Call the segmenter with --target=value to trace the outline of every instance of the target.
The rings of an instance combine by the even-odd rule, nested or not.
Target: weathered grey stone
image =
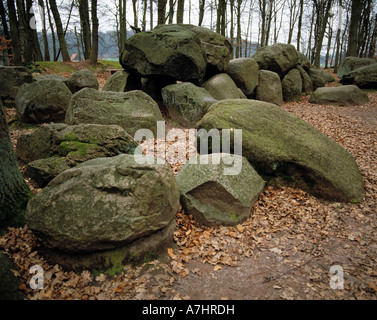
[[[296,67],[299,61],[298,54],[294,46],[290,44],[277,43],[273,45],[259,48],[255,54],[251,57],[259,64],[260,69],[265,70],[269,70],[277,73],[281,78],[292,68]]]
[[[106,82],[101,91],[127,92],[128,91],[137,90],[141,90],[142,88],[141,78],[139,75],[135,74],[131,74],[123,70],[124,71],[119,71],[109,77]]]
[[[112,158],[99,158],[90,160],[62,173],[55,178],[28,203],[26,218],[28,226],[37,236],[44,246],[74,253],[85,253],[118,248],[137,240],[151,235],[165,228],[174,220],[179,204],[179,190],[173,174],[168,164],[138,164],[133,155],[120,155]]]
[[[313,89],[314,90],[315,90],[320,87],[324,87],[326,83],[326,81],[324,77],[324,74],[318,69],[314,68],[310,68],[309,73],[308,73],[312,81]]]
[[[156,102],[149,96],[140,90],[136,90],[122,93],[109,91],[100,91],[88,88],[86,88],[73,95],[66,114],[65,123],[73,125],[83,123],[91,123],[108,125],[109,124],[115,124],[120,126],[126,130],[132,137],[138,129],[149,129],[156,133],[157,129],[157,121],[162,121],[162,115]]]
[[[282,81],[282,83],[283,97],[284,101],[295,101],[300,99],[302,90],[302,81],[300,71],[297,69],[291,69],[284,77]]]
[[[206,89],[198,87],[191,83],[187,82],[185,83],[181,83],[169,85],[162,89],[162,93],[163,101],[168,110],[170,117],[183,126],[194,127],[197,123],[207,111],[210,106],[217,101],[209,93]]]
[[[307,73],[310,70],[311,64],[309,60],[303,53],[299,52],[298,53],[298,66],[302,67]]]
[[[377,63],[376,63],[356,69],[347,74],[343,75],[342,79],[342,83],[343,85],[347,85],[352,84],[364,89],[377,89]]]
[[[25,83],[32,83],[34,80],[31,71],[25,67],[17,66],[0,66],[0,97],[3,102],[4,107],[15,107],[15,101],[17,94],[19,88]]]
[[[208,161],[205,161],[207,156],[199,156],[196,160],[196,164],[187,163],[177,174],[176,179],[180,189],[181,195],[181,202],[186,214],[192,214],[197,220],[206,225],[234,225],[243,221],[249,217],[251,208],[257,200],[264,186],[264,182],[244,157],[235,155],[223,154],[212,154],[208,156]]]
[[[170,77],[182,81],[201,81],[205,75],[207,64],[207,60],[205,52],[201,44],[199,36],[185,27],[176,25],[165,25],[150,31],[138,33],[126,40],[124,49],[120,57],[120,62],[122,66],[126,71],[139,74],[144,77],[160,75]]]
[[[367,66],[376,63],[376,60],[368,58],[350,57],[344,57],[339,66],[337,75],[341,80],[343,76],[343,75],[347,74],[352,71],[361,67]]]
[[[355,160],[348,151],[305,121],[286,111],[272,104],[254,100],[238,100],[220,101],[213,105],[203,118],[197,125],[197,129],[203,128],[207,130],[211,128],[218,129],[242,128],[242,154],[261,175],[272,183],[283,184],[301,188],[315,195],[336,201],[359,202],[364,199],[364,183]]]
[[[70,79],[73,85],[75,92],[79,91],[84,88],[90,88],[98,90],[99,88],[99,83],[94,73],[87,69],[83,69],[85,70],[80,70],[75,72],[71,75]]]
[[[233,99],[241,98],[246,99],[248,98],[239,90],[234,82],[230,76],[224,73],[216,75],[212,77],[203,84],[203,86],[216,100]]]
[[[18,91],[16,99],[16,105],[18,118],[23,122],[30,123],[38,123],[63,122],[65,118],[65,114],[72,96],[72,92],[61,81],[51,80],[44,80],[42,81],[37,81],[29,84],[27,83],[21,86]]]
[[[351,106],[364,104],[369,101],[368,94],[356,86],[354,85],[344,85],[346,86],[332,87],[327,87],[319,88],[310,96],[309,102],[312,103],[326,105]]]
[[[46,75],[42,75],[34,77],[34,80],[37,81],[47,80],[48,81],[52,80],[56,81],[60,81],[66,85],[70,90],[73,93],[75,93],[75,89],[76,90],[71,79],[70,79],[66,77],[54,74],[50,74]]]
[[[282,86],[279,75],[274,72],[266,70],[259,70],[259,82],[258,86],[256,90],[256,99],[262,101],[269,102],[281,106],[283,102],[283,97]]]
[[[258,85],[259,66],[254,59],[248,58],[237,58],[239,59],[234,59],[230,61],[228,66],[227,73],[233,80],[237,86],[237,87],[241,89],[244,94],[248,97],[252,96],[255,92],[255,90]]]

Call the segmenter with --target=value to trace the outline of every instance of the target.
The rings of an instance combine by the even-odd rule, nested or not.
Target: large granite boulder
[[[3,102],[4,107],[15,107],[15,101],[17,94],[19,88],[25,83],[32,83],[34,80],[31,71],[25,67],[17,66],[0,66],[0,97]]]
[[[309,75],[305,69],[299,65],[297,66],[297,70],[299,70],[301,76],[302,84],[302,92],[306,93],[310,93],[313,92],[313,83]]]
[[[373,59],[368,58],[350,57],[345,57],[341,62],[339,66],[337,75],[341,80],[343,76],[343,75],[347,74],[352,71],[361,67],[367,66],[376,63],[377,61]]]
[[[198,157],[195,161],[197,163],[186,163],[184,167],[178,172],[176,179],[180,189],[181,195],[181,202],[186,214],[192,214],[197,220],[206,225],[236,225],[249,217],[251,208],[257,200],[264,186],[264,182],[244,157],[236,155],[222,154],[212,154],[208,156],[204,155]],[[235,174],[226,174],[225,168],[231,168],[235,170]],[[219,160],[214,160],[216,156]]]
[[[171,118],[175,121],[184,126],[191,127],[195,127],[196,123],[201,119],[211,105],[217,101],[210,94],[206,89],[198,87],[191,83],[187,82],[185,83],[181,83],[169,85],[162,89],[162,98]]]
[[[343,85],[347,85],[352,84],[364,89],[377,89],[377,63],[373,64],[358,68],[342,76],[342,83]]]
[[[136,74],[132,74],[123,70],[115,73],[108,78],[101,91],[127,92],[128,91],[137,90],[141,90],[142,89],[142,85],[141,78],[140,76]]]
[[[220,101],[213,105],[204,117],[197,125],[197,129],[242,129],[242,155],[246,157],[259,174],[272,183],[290,185],[294,187],[299,187],[317,196],[337,201],[352,202],[359,202],[363,200],[364,196],[363,180],[354,158],[348,151],[305,121],[273,104],[254,100],[239,100],[232,100]]]
[[[256,87],[258,86],[258,82],[259,66],[254,59],[248,58],[237,58],[230,61],[228,66],[227,73],[233,80],[237,86],[237,87],[241,89],[244,94],[248,97],[252,96],[255,92]]]
[[[324,74],[318,69],[314,68],[310,68],[309,72],[308,73],[312,82],[313,90],[315,90],[320,87],[324,87],[326,83],[326,79],[324,78]]]
[[[87,69],[83,69],[75,72],[71,74],[70,79],[70,81],[73,87],[75,93],[76,92],[82,90],[80,89],[88,88],[92,88],[98,90],[99,88],[99,83],[95,75],[92,71]]]
[[[300,72],[298,69],[294,68],[289,71],[284,77],[282,81],[282,83],[283,97],[284,101],[295,101],[300,99],[302,91],[302,80]]]
[[[221,73],[216,75],[212,77],[203,84],[203,87],[217,100],[231,99],[235,99],[240,98],[245,99],[247,98],[240,89],[238,89],[236,85],[232,79],[229,75],[225,73]]]
[[[142,238],[147,237],[167,227],[174,220],[179,204],[179,190],[173,174],[168,164],[138,164],[133,155],[121,155],[111,158],[99,158],[87,161],[75,167],[65,171],[55,178],[28,203],[26,214],[27,225],[37,236],[44,246],[62,251],[79,254],[112,249],[124,246]]]
[[[348,106],[361,105],[366,103],[369,101],[368,94],[355,85],[344,85],[346,86],[332,87],[327,87],[319,88],[310,96],[309,102],[312,103],[326,105]]]
[[[265,70],[269,70],[277,73],[281,78],[291,69],[297,66],[299,61],[298,55],[297,51],[293,45],[287,44],[278,43],[273,45],[259,48],[256,52],[252,57],[259,65],[260,69]]]
[[[65,122],[72,125],[84,123],[101,124],[107,125],[112,124],[118,125],[125,129],[132,137],[138,129],[149,129],[156,133],[157,127],[157,121],[162,121],[162,116],[159,108],[156,102],[149,96],[145,93],[139,90],[125,92],[99,91],[94,89],[86,88],[74,94],[70,102],[66,115]]]
[[[68,88],[63,82],[55,80],[43,80],[41,81],[37,81],[29,84],[27,83],[21,86],[18,91],[16,100],[17,115],[21,122],[30,123],[37,123],[62,122],[64,121],[66,112],[72,96],[72,92]]]
[[[278,74],[272,71],[264,70],[260,70],[258,80],[259,84],[256,90],[256,99],[262,101],[269,102],[281,106],[283,102],[283,95],[282,86],[280,78]]]
[[[41,81],[45,80],[49,81],[53,80],[54,81],[59,81],[63,83],[69,88],[72,93],[75,93],[75,89],[76,90],[73,83],[70,78],[54,74],[46,74],[48,75],[43,75],[35,76],[34,79],[36,81]]]
[[[160,75],[173,78],[182,81],[190,81],[201,82],[205,75],[207,66],[207,60],[205,51],[201,44],[200,38],[197,34],[182,26],[173,25],[166,25],[147,32],[137,33],[125,41],[125,48],[121,54],[120,59],[120,63],[125,70],[131,73],[137,73],[144,77]]]
[[[83,124],[70,126],[66,124],[52,124],[42,126],[42,127],[30,134],[21,135],[18,140],[16,149],[18,158],[27,163],[25,175],[33,180],[39,187],[43,187],[56,176],[62,172],[81,163],[94,158],[116,156],[122,153],[133,154],[139,144],[119,126],[115,125]]]

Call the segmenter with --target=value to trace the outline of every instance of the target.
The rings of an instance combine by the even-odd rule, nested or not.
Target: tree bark
[[[18,23],[15,6],[14,1],[10,0],[7,0],[8,13],[9,21],[10,29],[9,27],[10,35],[12,40],[11,44],[13,52],[13,63],[16,65],[20,65],[22,62],[20,46],[19,42]]]
[[[359,0],[352,0],[351,18],[350,21],[349,30],[348,45],[347,52],[346,56],[353,56],[357,57],[358,55],[358,33],[359,25],[361,14],[363,2]]]
[[[154,29],[153,28],[153,0],[150,0],[150,30]]]
[[[304,0],[300,0],[300,11],[298,24],[297,41],[297,45],[296,47],[297,51],[300,51],[300,47],[301,33],[302,24],[303,8]]]
[[[50,10],[48,2],[48,0],[46,0],[46,8],[47,10],[49,23],[51,31],[52,38],[53,50],[53,56],[55,61],[56,53],[57,53],[56,46],[56,39],[55,35],[54,26],[51,17]]]
[[[15,154],[9,133],[2,103],[0,99],[0,157],[1,161],[0,172],[0,234],[8,227],[18,227],[23,226],[25,222],[24,215],[27,204],[31,196],[31,193],[20,172]]]
[[[203,22],[204,16],[205,0],[199,0],[199,17],[198,26],[201,26]]]
[[[157,23],[160,24],[165,24],[166,19],[165,16],[166,12],[166,8],[167,0],[158,0],[157,5],[158,16],[157,20],[158,19]]]
[[[42,31],[44,50],[44,60],[46,61],[50,61],[50,57],[49,46],[48,42],[46,25],[45,16],[45,8],[44,1],[42,0],[38,0],[38,4],[40,8],[41,12],[40,12],[42,23]]]
[[[374,31],[373,29],[372,37],[370,43],[368,55],[369,58],[373,58],[375,55],[375,50],[377,42],[377,14],[376,14],[375,18]]]
[[[97,15],[97,0],[92,0],[91,3],[92,24],[92,48],[90,58],[90,63],[93,64],[97,64],[98,58],[98,42],[99,34],[98,36],[99,23]]]
[[[69,56],[66,43],[63,29],[59,12],[56,4],[56,0],[49,0],[50,4],[50,7],[54,18],[57,30],[58,37],[60,48],[62,55],[63,61],[68,62],[66,61],[70,61],[70,56]]]
[[[84,50],[83,52],[85,61],[90,59],[91,45],[91,31],[90,26],[89,9],[88,0],[78,0],[79,4],[79,12],[81,29],[82,39],[83,37]]]
[[[33,1],[31,0],[26,0],[26,16],[27,26],[28,44],[31,45],[32,49],[32,61],[41,61],[44,59],[43,58],[40,47],[36,28],[32,28],[30,24],[31,19],[35,19],[34,14],[33,5]]]
[[[184,0],[178,0],[177,9],[177,21],[178,25],[179,23],[183,23],[184,11]]]

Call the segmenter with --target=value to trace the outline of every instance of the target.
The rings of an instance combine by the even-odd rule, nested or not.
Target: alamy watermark
[[[223,175],[237,175],[241,172],[242,166],[242,129],[222,129],[221,132],[217,129],[211,129],[208,131],[204,129],[188,129],[189,139],[186,138],[186,131],[176,128],[165,132],[165,121],[157,121],[157,150],[150,152],[143,153],[143,146],[139,145],[134,152],[134,156],[136,163],[141,164],[154,164],[152,163],[163,164],[168,161],[166,157],[166,153],[175,153],[179,159],[189,159],[188,164],[197,164],[198,160],[189,145],[194,145],[199,152],[200,156],[200,164],[209,164],[209,152],[211,155],[211,164],[218,164],[222,161],[225,165]],[[148,129],[138,129],[134,136],[134,141],[154,140],[154,132]],[[173,142],[173,143],[166,146],[166,142]],[[201,143],[198,149],[198,141]]]
[[[343,268],[339,265],[333,265],[332,267],[331,265],[330,271],[329,271],[332,276],[331,276],[329,284],[331,289],[337,290],[338,289],[344,289],[344,272]]]

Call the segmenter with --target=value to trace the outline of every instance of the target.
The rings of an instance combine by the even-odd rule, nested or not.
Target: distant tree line
[[[315,66],[319,66],[324,61],[325,67],[338,67],[343,56],[374,57],[376,53],[377,25],[377,0],[159,0],[114,0],[110,2],[97,4],[97,0],[64,0],[57,6],[56,0],[1,0],[0,5],[1,33],[7,40],[11,40],[11,52],[14,64],[18,64],[41,60],[56,60],[61,57],[65,62],[70,60],[66,40],[67,32],[75,35],[76,41],[75,51],[80,59],[91,60],[94,64],[98,58],[99,26],[98,15],[107,16],[108,21],[114,28],[114,41],[121,53],[130,30],[137,32],[153,29],[157,24],[188,23],[206,26],[215,31],[228,37],[234,45],[234,57],[246,57],[251,55],[253,49],[275,43],[285,37],[285,42],[295,45],[297,50],[303,52]],[[38,34],[32,26],[33,14],[33,4],[38,7],[42,22],[42,42],[38,38]],[[48,39],[48,33],[52,36],[52,49]]]

